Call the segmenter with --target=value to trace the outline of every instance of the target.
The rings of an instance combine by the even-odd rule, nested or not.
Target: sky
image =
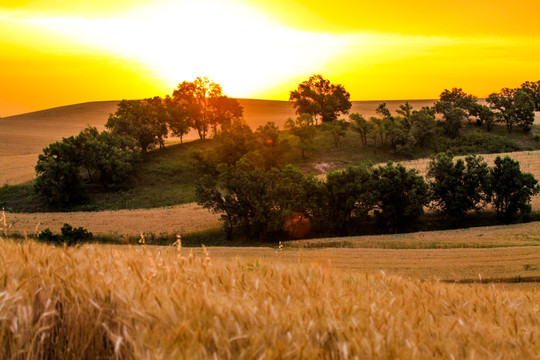
[[[504,87],[516,87],[525,81],[540,80],[540,27],[536,25],[540,2],[527,0],[512,4],[508,1],[492,0],[415,1],[381,0],[377,1],[256,0],[1,0],[0,8],[0,117],[57,106],[90,101],[129,99],[168,95],[182,80],[192,81],[198,76],[206,76],[222,85],[225,93],[234,97],[287,100],[290,91],[312,74],[321,74],[335,83],[343,84],[353,100],[434,99],[446,88],[459,87],[482,98]]]

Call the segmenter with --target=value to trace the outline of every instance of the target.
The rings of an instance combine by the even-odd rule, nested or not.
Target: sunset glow
[[[540,79],[540,31],[532,23],[539,6],[532,0],[511,7],[499,1],[454,2],[442,5],[420,1],[406,7],[395,1],[384,1],[377,4],[340,1],[331,3],[312,1],[169,0],[157,1],[93,1],[91,6],[81,1],[35,1],[4,1],[0,7],[0,73],[2,81],[0,96],[0,116],[84,101],[136,98],[168,94],[181,81],[207,76],[223,86],[225,93],[237,97],[287,100],[289,91],[311,74],[320,73],[333,81],[342,83],[349,91],[353,100],[435,98],[443,88],[457,86],[483,97],[505,86],[517,86],[523,81]]]

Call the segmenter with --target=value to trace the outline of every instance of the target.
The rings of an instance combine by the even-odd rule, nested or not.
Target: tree
[[[38,157],[38,161],[35,167],[36,174],[36,178],[34,186],[37,193],[44,197],[47,202],[51,205],[61,207],[70,203],[80,198],[81,194],[81,183],[79,165],[77,158],[78,151],[75,142],[74,136],[49,144]]]
[[[490,169],[490,174],[491,188],[493,195],[493,200],[496,210],[498,218],[504,221],[510,221],[514,219],[519,211],[523,218],[527,218],[531,211],[531,197],[539,193],[540,189],[538,182],[532,174],[521,172],[519,162],[512,159],[507,156],[502,159],[499,155],[495,160],[495,166]]]
[[[480,157],[470,155],[466,157],[465,161],[458,159],[454,164],[452,153],[441,153],[432,157],[431,161],[428,165],[427,177],[430,179],[429,184],[432,194],[433,206],[437,208],[443,213],[455,224],[464,217],[465,213],[470,210],[474,210],[478,211],[484,207],[490,199],[490,194],[488,181],[489,169],[487,163]]]
[[[209,98],[209,122],[213,129],[214,135],[217,133],[218,126],[222,128],[230,125],[233,120],[237,120],[242,119],[243,115],[243,107],[239,104],[238,100],[224,96],[220,96],[216,97]]]
[[[289,100],[296,110],[296,113],[299,115],[307,113],[312,115],[315,119],[316,125],[319,117],[322,123],[336,121],[340,113],[347,114],[352,105],[350,99],[350,95],[341,84],[336,85],[331,84],[329,80],[325,79],[320,75],[313,75],[306,81],[299,84],[298,89],[290,92]]]
[[[323,130],[331,133],[334,143],[335,147],[338,148],[339,146],[339,142],[341,138],[346,136],[346,130],[349,124],[344,120],[342,119],[338,119],[340,120],[336,120],[329,122],[327,122],[323,124]]]
[[[280,133],[279,129],[274,122],[268,122],[268,123],[258,128],[255,134],[259,141],[258,151],[261,156],[261,161],[264,165],[264,168],[268,170],[274,167],[279,167],[285,154],[289,148],[289,143],[286,139],[284,140],[280,137]]]
[[[321,198],[318,202],[319,208],[317,220],[324,226],[326,231],[330,230],[330,234],[335,235],[347,235],[354,234],[358,228],[368,217],[369,212],[373,209],[375,202],[375,185],[372,173],[371,167],[367,165],[355,167],[350,167],[342,171],[335,171],[328,173],[326,181],[323,185],[323,189]]]
[[[156,135],[160,148],[165,148],[164,139],[167,138],[169,132],[168,125],[170,119],[170,115],[167,108],[165,101],[160,96],[156,96],[152,98],[148,98],[144,100],[148,108],[152,113],[153,120],[157,123],[155,124],[156,130]]]
[[[535,107],[534,102],[531,98],[526,92],[522,90],[518,90],[515,94],[513,99],[515,111],[515,114],[518,124],[522,126],[524,132],[528,132],[530,131],[535,120],[535,112],[534,114]]]
[[[412,126],[412,121],[411,119],[413,107],[407,102],[404,104],[400,105],[398,110],[395,111],[402,116],[404,120],[403,125],[408,129],[406,130],[410,130]]]
[[[207,159],[215,168],[219,163],[224,163],[229,165],[233,165],[248,153],[256,151],[259,145],[256,136],[248,125],[243,120],[239,119],[233,121],[229,126],[225,126],[218,134],[215,139],[217,144],[212,149],[207,152]]]
[[[429,198],[428,187],[423,178],[419,176],[417,170],[406,170],[404,166],[400,164],[395,165],[389,161],[386,166],[379,166],[373,169],[373,176],[375,184],[374,192],[375,204],[375,214],[380,223],[391,232],[396,232],[413,223],[423,212],[423,207],[429,203]]]
[[[446,102],[450,104],[452,108],[461,108],[467,113],[467,117],[471,115],[471,111],[474,111],[476,105],[478,101],[475,95],[467,94],[460,88],[452,88],[452,90],[445,89],[440,95],[440,102]]]
[[[229,240],[236,234],[260,240],[268,239],[271,235],[287,233],[286,223],[291,219],[300,215],[306,218],[310,219],[309,206],[310,192],[314,187],[314,180],[303,175],[300,171],[289,165],[281,169],[274,168],[268,171],[259,169],[249,157],[245,157],[233,165],[219,164],[218,169],[218,177],[204,176],[197,186],[196,192],[198,204],[220,214]]]
[[[190,130],[193,126],[190,116],[185,106],[181,104],[175,102],[171,97],[167,95],[164,101],[167,110],[168,116],[167,125],[172,134],[180,138],[181,143],[183,143],[183,136],[188,134]]]
[[[524,90],[504,88],[498,93],[493,93],[488,96],[487,101],[490,105],[490,108],[496,111],[495,116],[497,121],[505,123],[508,132],[512,132],[514,124],[520,124],[526,132],[530,131],[531,127],[534,122],[535,117],[534,110],[534,102]]]
[[[123,136],[129,136],[135,139],[143,152],[145,152],[153,145],[160,142],[160,140],[167,135],[167,128],[163,123],[152,101],[148,100],[123,100],[119,103],[115,114],[111,114],[105,126],[113,132]]]
[[[140,158],[133,139],[124,137],[106,131],[99,133],[95,127],[88,127],[75,137],[64,138],[61,142],[56,142],[51,144],[43,150],[43,154],[39,155],[36,167],[36,176],[35,189],[51,205],[61,207],[72,203],[82,198],[83,182],[100,183],[105,187],[114,186],[126,180],[134,170],[134,165]]]
[[[360,134],[361,139],[363,146],[367,146],[367,137],[369,133],[370,128],[369,124],[365,118],[361,115],[357,113],[353,113],[349,115],[349,119],[353,122],[352,129]]]
[[[535,106],[535,111],[540,111],[540,80],[535,82],[527,81],[522,84],[521,85],[521,89],[527,93],[533,101]]]
[[[495,122],[495,114],[487,105],[476,104],[474,108],[471,112],[471,115],[477,117],[477,125],[481,126],[481,125],[485,124],[487,132],[491,132],[494,126]]]
[[[309,151],[314,149],[314,141],[316,130],[313,124],[313,119],[312,115],[308,114],[302,114],[294,120],[289,117],[285,124],[285,128],[290,130],[292,134],[299,138],[299,145],[303,159],[305,159],[305,152]]]
[[[434,136],[436,128],[436,122],[433,109],[428,108],[423,108],[418,111],[413,111],[410,117],[411,128],[410,131],[416,141],[416,143],[420,148],[424,148],[431,140]]]
[[[375,111],[376,113],[384,118],[392,118],[391,113],[387,106],[385,102],[384,102],[380,104],[379,104]]]
[[[197,130],[200,139],[206,139],[210,125],[218,119],[213,112],[213,107],[217,98],[222,97],[222,89],[220,85],[205,78],[198,77],[192,82],[185,81],[179,84],[177,88],[173,92],[173,102],[177,105],[181,105],[186,113],[192,126]]]
[[[140,155],[136,147],[135,141],[131,138],[122,136],[106,131],[99,133],[95,127],[88,127],[79,133],[75,139],[75,143],[78,149],[76,157],[76,161],[88,176],[91,183],[99,182],[105,187],[113,186],[127,180],[134,170],[134,164],[140,160]]]
[[[459,136],[462,125],[463,120],[467,117],[466,111],[462,108],[458,107],[454,107],[451,102],[445,101],[436,102],[434,108],[437,113],[442,113],[444,118],[443,127],[445,134],[451,138],[455,138]]]

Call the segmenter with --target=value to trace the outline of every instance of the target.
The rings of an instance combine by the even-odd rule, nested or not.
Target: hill
[[[89,125],[102,130],[110,114],[116,110],[117,101],[99,101],[65,106],[2,118],[0,118],[0,179],[0,185],[7,184],[13,185],[22,183],[32,180],[34,176],[34,167],[37,161],[38,154],[49,144],[62,138],[76,134]],[[238,99],[244,110],[244,117],[253,129],[272,121],[282,127],[287,118],[295,116],[294,110],[287,101],[280,101],[245,99]],[[355,101],[350,112],[358,112],[368,117],[375,115],[374,108],[383,101]],[[416,108],[432,104],[434,100],[414,100],[409,102]],[[391,111],[395,111],[404,101],[393,101],[386,101]],[[192,131],[184,139],[197,139],[196,132]]]

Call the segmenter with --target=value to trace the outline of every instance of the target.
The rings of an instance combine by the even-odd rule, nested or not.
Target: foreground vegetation
[[[540,352],[538,308],[540,301],[538,292],[525,291],[515,292],[477,285],[456,285],[406,279],[394,276],[340,271],[327,266],[279,261],[281,251],[268,260],[251,260],[245,257],[227,260],[216,259],[211,249],[194,256],[178,248],[84,246],[79,248],[54,248],[29,242],[19,244],[9,241],[0,241],[0,359],[23,358],[186,358],[422,358],[532,358]]]

